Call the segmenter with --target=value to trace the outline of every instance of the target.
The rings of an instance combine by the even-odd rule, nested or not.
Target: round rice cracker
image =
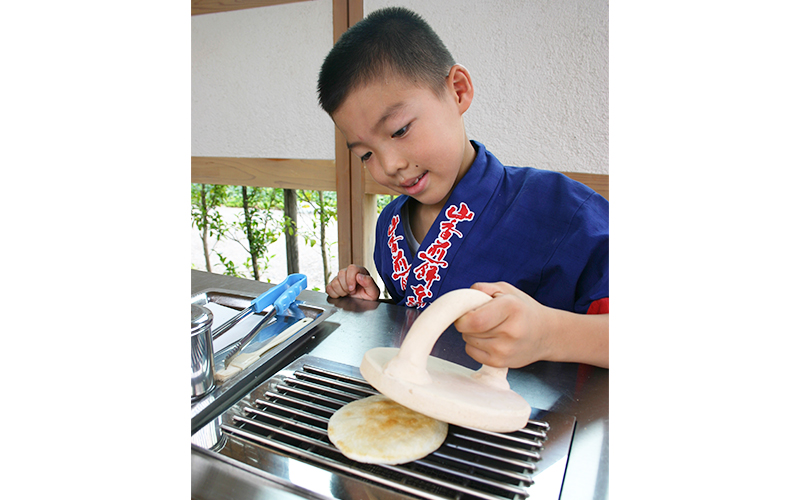
[[[330,440],[346,457],[359,462],[377,464],[402,464],[422,458],[439,448],[446,438],[448,427],[448,423],[433,419],[401,405],[382,395],[375,395],[363,399],[354,401],[342,407],[333,414],[328,423],[328,435]]]

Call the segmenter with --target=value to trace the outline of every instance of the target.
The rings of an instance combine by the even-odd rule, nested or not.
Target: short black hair
[[[338,109],[351,91],[391,72],[408,79],[418,85],[426,85],[440,95],[444,90],[447,75],[455,62],[451,54],[439,37],[421,16],[407,9],[395,6],[375,11],[354,25],[343,34],[326,57],[319,74],[317,91],[320,105],[330,116]]]

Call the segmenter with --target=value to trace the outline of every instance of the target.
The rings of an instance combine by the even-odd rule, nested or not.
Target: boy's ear
[[[470,75],[467,68],[457,64],[451,67],[447,78],[448,90],[455,96],[460,115],[467,111],[471,104],[474,94],[474,90]]]

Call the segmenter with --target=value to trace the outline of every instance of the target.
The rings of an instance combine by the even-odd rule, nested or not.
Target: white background
[[[611,498],[771,498],[795,491],[796,460],[791,454],[800,444],[795,423],[798,280],[796,258],[798,159],[797,7],[793,3],[615,2],[610,14],[610,168],[612,175],[612,224]],[[4,150],[2,263],[6,371],[2,420],[8,469],[3,488],[14,496],[57,496],[71,491],[85,498],[188,498],[190,489],[189,410],[185,387],[185,310],[189,292],[187,207],[191,149],[191,27],[187,3],[18,2],[8,5],[0,21],[4,76],[2,115]],[[153,353],[143,337],[163,338],[162,350]],[[28,351],[7,332],[35,340]],[[157,312],[142,318],[141,304],[152,305]]]

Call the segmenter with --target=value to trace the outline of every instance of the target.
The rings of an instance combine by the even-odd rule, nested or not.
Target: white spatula
[[[374,348],[365,353],[360,368],[361,373],[370,384],[386,396],[407,407],[433,418],[453,424],[498,432],[510,432],[526,427],[532,408],[520,395],[511,390],[506,378],[508,369],[484,365],[476,371],[429,355],[436,341],[449,325],[462,315],[493,299],[488,295],[475,289],[461,289],[452,291],[438,298],[415,320],[400,348]]]

